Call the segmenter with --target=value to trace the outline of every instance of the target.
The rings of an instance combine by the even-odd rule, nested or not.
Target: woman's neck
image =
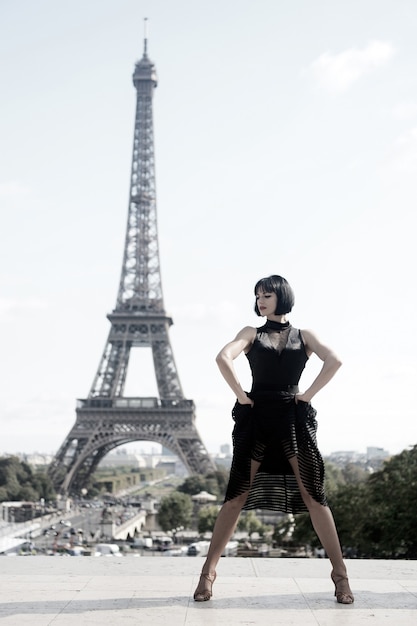
[[[287,315],[285,314],[281,315],[270,315],[266,316],[266,319],[272,321],[280,323],[285,323],[289,320],[287,320]]]

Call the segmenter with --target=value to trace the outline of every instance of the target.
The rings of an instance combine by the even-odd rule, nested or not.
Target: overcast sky
[[[110,327],[106,315],[114,308],[121,268],[128,201],[136,94],[130,77],[143,50],[143,17],[149,17],[149,55],[156,65],[159,83],[154,96],[155,149],[159,239],[165,308],[174,321],[170,336],[184,393],[197,405],[197,427],[210,453],[231,440],[233,395],[219,374],[214,359],[219,349],[245,325],[262,325],[253,311],[253,286],[259,278],[276,272],[288,278],[297,296],[291,319],[293,326],[312,329],[341,356],[344,364],[333,381],[313,399],[319,418],[319,444],[324,454],[337,450],[364,450],[375,445],[396,453],[417,443],[415,296],[417,167],[417,3],[413,0],[94,0],[0,0],[0,255],[0,376],[0,452],[56,452],[75,422],[75,401],[89,392]],[[135,381],[150,355],[142,349],[132,356],[127,395],[153,394],[154,380]],[[313,356],[300,385],[302,390],[317,373],[321,362]],[[236,363],[245,388],[250,382],[244,356]]]

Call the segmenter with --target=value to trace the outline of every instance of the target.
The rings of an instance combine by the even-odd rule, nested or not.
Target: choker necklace
[[[283,330],[290,327],[290,322],[288,321],[283,323],[267,319],[266,324],[265,322],[265,327],[269,329],[278,331]]]

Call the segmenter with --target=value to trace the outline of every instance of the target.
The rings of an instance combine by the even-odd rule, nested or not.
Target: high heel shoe
[[[193,597],[196,602],[202,602],[210,600],[212,596],[212,586],[215,581],[216,577],[216,572],[208,573],[201,572],[199,583]],[[200,590],[200,586],[202,589]]]
[[[354,601],[354,597],[349,585],[348,577],[346,575],[342,575],[336,576],[332,570],[331,578],[335,586],[335,596],[338,603],[345,604],[352,604]]]

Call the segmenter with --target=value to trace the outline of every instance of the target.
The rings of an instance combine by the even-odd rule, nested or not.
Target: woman
[[[309,402],[332,378],[342,364],[337,356],[310,331],[293,329],[286,317],[294,305],[294,294],[287,280],[281,276],[273,275],[258,281],[255,287],[255,312],[267,320],[261,328],[245,327],[221,350],[216,359],[220,371],[237,398],[232,414],[235,421],[233,433],[233,458],[225,500],[216,520],[209,550],[194,597],[195,601],[202,602],[211,599],[217,563],[236,526],[241,510],[261,508],[289,513],[309,512],[313,526],[333,566],[331,577],[335,586],[335,595],[339,603],[351,604],[354,600],[349,584],[336,527],[324,493],[324,464],[316,443],[316,412]],[[314,353],[324,362],[318,375],[306,391],[299,393],[298,383],[307,360]],[[243,391],[232,363],[243,351],[246,355],[252,372],[252,387],[249,393]]]

